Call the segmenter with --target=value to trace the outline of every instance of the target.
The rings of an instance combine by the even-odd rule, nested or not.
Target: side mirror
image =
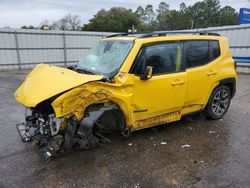
[[[147,80],[152,78],[153,72],[153,67],[151,66],[147,66],[145,71],[140,77],[141,80]]]

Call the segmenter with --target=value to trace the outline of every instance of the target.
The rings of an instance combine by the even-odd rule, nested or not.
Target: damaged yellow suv
[[[237,76],[234,62],[231,55],[227,39],[212,33],[203,33],[172,35],[166,32],[154,32],[154,33],[130,35],[122,34],[108,37],[98,42],[92,50],[80,60],[76,67],[64,68],[42,64],[36,66],[28,75],[23,83],[14,94],[17,101],[27,107],[26,122],[17,125],[18,131],[25,142],[33,140],[42,147],[42,152],[47,159],[66,148],[77,148],[84,149],[94,147],[98,143],[105,143],[110,141],[104,136],[102,132],[113,131],[122,132],[126,137],[133,131],[180,120],[182,116],[191,113],[201,111],[210,119],[219,119],[227,112],[231,100],[235,93]]]

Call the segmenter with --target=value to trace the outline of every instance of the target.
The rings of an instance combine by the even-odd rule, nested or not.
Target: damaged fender
[[[53,100],[52,106],[55,112],[57,118],[58,117],[69,117],[73,115],[80,121],[83,119],[84,115],[86,109],[93,104],[97,103],[108,103],[111,101],[118,106],[124,114],[127,124],[130,125],[131,123],[131,119],[129,111],[127,106],[125,102],[115,96],[114,92],[111,90],[104,89],[101,85],[101,83],[99,84],[95,82],[91,83],[89,83],[85,85],[83,85],[65,93],[60,96],[54,101]],[[125,98],[128,96],[126,95],[123,97]]]

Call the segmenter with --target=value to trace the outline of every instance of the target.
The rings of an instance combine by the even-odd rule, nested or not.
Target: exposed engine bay
[[[34,108],[26,108],[25,122],[21,124],[17,124],[17,129],[21,137],[23,142],[32,142],[39,146],[42,154],[47,161],[57,154],[72,148],[77,149],[88,149],[96,147],[99,143],[108,143],[111,141],[102,134],[112,131],[116,131],[123,132],[125,125],[125,121],[122,113],[120,109],[114,104],[110,105],[106,105],[102,103],[93,105],[87,108],[83,120],[79,121],[74,117],[69,117],[57,118],[50,104],[52,100],[46,100],[38,105]]]

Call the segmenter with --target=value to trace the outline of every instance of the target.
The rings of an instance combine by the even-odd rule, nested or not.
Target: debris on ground
[[[176,186],[178,184],[176,179],[170,179],[165,181],[167,181],[167,185],[168,184],[172,186]]]
[[[183,148],[189,148],[191,146],[187,144],[180,146]]]
[[[219,121],[223,121],[222,117],[220,120],[219,118]]]
[[[193,128],[189,126],[188,128],[189,130],[193,130]]]
[[[217,132],[213,131],[209,131],[209,134],[215,134]]]
[[[135,186],[135,188],[140,188],[140,183],[137,183]]]
[[[134,144],[132,143],[128,143],[129,146],[132,146]]]
[[[163,141],[162,143],[161,141],[161,145],[167,145],[167,142]]]

